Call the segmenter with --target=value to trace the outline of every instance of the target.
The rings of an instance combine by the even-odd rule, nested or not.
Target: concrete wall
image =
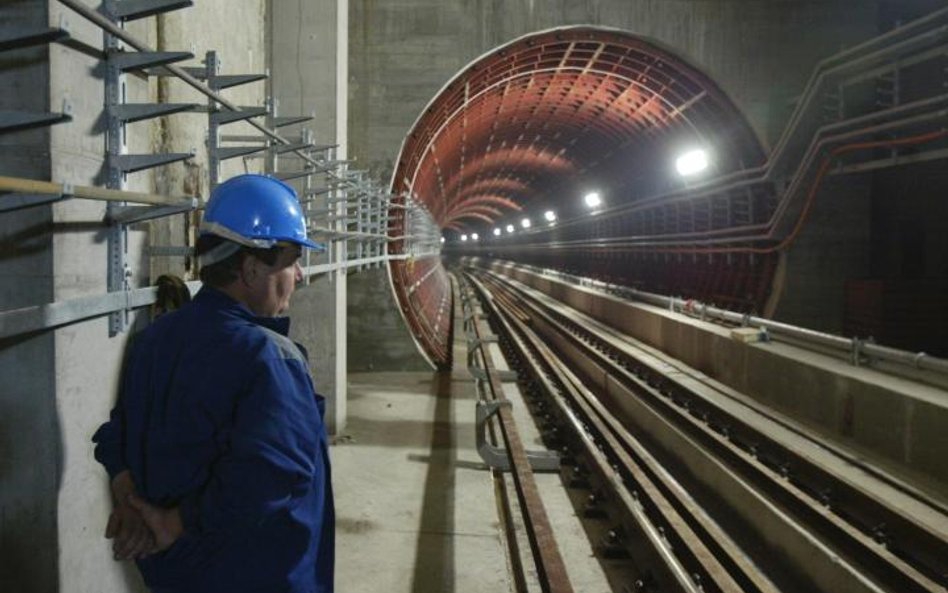
[[[349,372],[412,371],[427,371],[431,369],[419,352],[398,310],[391,288],[388,273],[383,267],[351,275],[349,281],[350,297],[347,304],[350,330],[348,344]]]
[[[337,42],[338,0],[271,0],[269,4],[268,41],[272,66],[269,88],[281,116],[314,115],[315,119],[296,126],[281,129],[285,136],[299,136],[303,128],[314,132],[316,144],[345,144],[345,138],[339,138],[337,131]],[[311,279],[311,284],[298,290],[290,312],[294,322],[293,337],[308,349],[317,387],[327,398],[327,418],[330,430],[335,433],[343,429],[345,424],[345,385],[341,384],[337,367],[345,363],[337,358],[337,331],[345,331],[345,322],[336,316],[337,283],[346,281],[335,274],[325,274]],[[326,263],[334,253],[344,247],[341,242],[328,241],[328,253],[310,257],[309,264]],[[289,154],[277,164],[281,170],[293,170],[301,167],[303,163]],[[317,210],[327,208],[329,194],[323,194],[307,206]],[[333,151],[319,154],[316,158],[332,158],[345,152]],[[329,227],[328,221],[318,221],[317,226]],[[326,241],[328,237],[316,235],[315,240]],[[315,185],[324,185],[325,179]]]
[[[91,436],[115,402],[120,369],[130,331],[110,338],[106,318],[102,317],[52,330],[0,341],[0,372],[5,379],[0,395],[0,476],[0,590],[27,592],[84,591],[145,591],[133,565],[115,563],[103,534],[110,505],[106,474],[92,458]],[[98,60],[64,46],[53,46],[3,53],[0,68],[4,83],[0,96],[0,109],[59,112],[66,97],[73,107],[73,121],[50,128],[0,136],[0,174],[84,185],[102,185],[104,157],[102,67]],[[105,204],[75,198],[53,205],[0,214],[0,311],[107,292]],[[126,29],[155,49],[190,50],[201,58],[207,49],[219,49],[224,60],[224,73],[262,72],[265,68],[263,0],[232,1],[202,1],[186,12],[128,23]],[[191,114],[129,124],[126,135],[129,153],[199,151],[194,163],[129,174],[127,189],[174,194],[206,195],[206,114]],[[65,22],[73,37],[97,49],[102,46],[103,32],[58,2],[14,1],[0,5],[0,34]],[[182,246],[188,237],[185,214],[155,223],[130,227],[128,260],[132,287],[149,286],[155,269],[145,250],[146,243]],[[204,98],[178,81],[127,76],[128,101],[206,102]],[[238,104],[263,104],[264,86],[226,91]],[[185,274],[185,261],[163,259],[157,269]],[[256,167],[238,160],[225,165],[225,176]],[[132,322],[146,323],[147,310],[131,315]],[[228,133],[248,133],[237,123]]]
[[[846,281],[865,277],[870,270],[871,198],[872,177],[864,175],[827,177],[817,195],[806,225],[786,255],[782,293],[779,297],[773,317],[778,320],[836,334],[843,334],[845,292]]]
[[[587,1],[408,0],[397,2],[352,0],[351,154],[380,178],[388,181],[402,141],[419,114],[448,80],[482,54],[527,33],[562,25],[589,24],[620,28],[650,39],[689,61],[713,78],[743,111],[767,148],[777,141],[815,65],[825,57],[877,35],[881,20],[891,24],[906,10],[886,3],[885,18],[880,16],[881,4],[876,0],[827,0],[807,2],[762,2],[754,0],[593,0]],[[789,254],[777,318],[828,331],[840,331],[842,326],[844,281],[864,275],[867,256],[869,185],[860,180],[844,185],[828,182],[820,212]],[[829,234],[822,232],[833,225],[842,230]]]
[[[55,591],[58,584],[56,548],[48,544],[57,538],[56,500],[61,462],[61,440],[55,406],[52,334],[40,334],[0,340],[0,376],[4,377],[0,391],[0,589],[11,591],[30,583],[28,591]],[[21,307],[52,299],[51,209],[47,206],[0,214],[0,300],[4,309]],[[0,53],[0,74],[4,82],[0,97],[0,110],[45,111],[49,110],[49,68],[48,49],[42,47]],[[49,131],[40,129],[0,135],[0,175],[18,175],[48,178],[50,165],[48,148]],[[5,37],[26,28],[46,26],[47,16],[45,4],[23,1],[5,4],[0,22],[0,36]]]
[[[387,182],[402,140],[419,114],[445,83],[471,61],[495,47],[531,32],[569,24],[594,24],[624,29],[661,43],[708,73],[740,106],[767,145],[776,139],[815,63],[828,55],[875,34],[878,2],[863,0],[828,0],[808,2],[762,2],[755,0],[592,0],[583,3],[570,0],[408,0],[392,2],[353,0],[351,16],[351,153]]]

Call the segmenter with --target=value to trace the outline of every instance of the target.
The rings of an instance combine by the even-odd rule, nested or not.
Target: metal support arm
[[[510,408],[512,402],[505,400],[490,401],[480,400],[476,404],[476,446],[479,454],[485,463],[492,469],[503,471],[510,471],[511,467],[509,457],[505,449],[493,446],[486,440],[487,421],[503,407]],[[534,472],[559,472],[560,460],[558,453],[551,451],[526,451],[526,455],[531,467]]]

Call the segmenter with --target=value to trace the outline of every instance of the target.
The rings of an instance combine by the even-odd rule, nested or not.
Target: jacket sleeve
[[[213,467],[208,481],[202,490],[182,500],[179,507],[186,533],[191,536],[215,538],[233,530],[252,528],[265,522],[281,509],[290,508],[304,496],[312,484],[319,444],[319,430],[314,391],[304,362],[274,358],[258,361],[252,370],[250,386],[236,404],[229,448]]]
[[[94,451],[95,459],[103,465],[111,479],[127,468],[124,459],[124,422],[121,398],[110,414],[110,419],[97,430],[92,439],[96,445]]]

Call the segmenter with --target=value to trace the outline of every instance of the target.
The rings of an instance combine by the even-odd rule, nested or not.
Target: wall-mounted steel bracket
[[[505,449],[493,446],[487,440],[487,422],[491,417],[499,412],[502,407],[511,408],[511,402],[507,400],[497,400],[493,401],[479,400],[476,404],[476,447],[481,458],[490,468],[500,471],[511,471],[510,461]],[[526,456],[533,472],[558,472],[560,468],[560,456],[554,451],[526,451]]]
[[[39,127],[44,127],[71,121],[71,108],[66,104],[62,113],[40,113],[13,111],[0,111],[0,133],[5,133],[12,132]]]
[[[219,111],[210,113],[210,118],[218,125],[222,125],[266,115],[269,111],[264,107],[243,107],[238,111]]]
[[[194,103],[145,103],[143,104],[128,104],[110,105],[108,109],[111,116],[115,117],[124,123],[130,123],[181,112],[192,111],[200,106]]]
[[[271,176],[282,181],[286,181],[303,177],[321,172],[319,169],[306,169],[301,171],[278,171],[271,174]]]
[[[265,74],[247,74],[245,75],[219,75],[214,80],[216,89],[222,89],[229,88],[267,79],[269,75]]]
[[[69,37],[69,32],[62,28],[44,28],[40,29],[32,29],[14,34],[9,37],[0,38],[0,51],[3,51],[28,47],[56,42]]]
[[[0,212],[7,212],[57,202],[72,197],[73,193],[72,184],[63,184],[63,191],[60,193],[42,193],[38,194],[13,192],[0,194]]]
[[[105,11],[114,18],[125,22],[193,6],[193,0],[105,0]]]
[[[281,154],[292,151],[308,149],[312,147],[313,145],[309,143],[295,143],[291,144],[277,144],[269,148],[277,154]]]
[[[2,199],[0,199],[0,212],[7,212],[56,202],[68,198],[64,195],[46,194],[34,194],[8,193],[2,195]]]
[[[147,69],[193,58],[193,54],[189,52],[148,52],[126,51],[108,51],[108,59],[111,65],[117,68],[123,72],[136,71],[141,71],[143,72]]]
[[[229,147],[217,148],[212,151],[214,156],[221,161],[248,155],[259,153],[267,149],[266,146],[261,145],[259,146],[249,146]]]
[[[279,117],[273,117],[271,120],[272,127],[277,128],[283,127],[312,120],[314,116],[283,116]]]
[[[185,202],[180,204],[176,204],[156,206],[137,206],[125,205],[117,206],[109,211],[106,216],[106,222],[113,224],[121,224],[126,225],[194,210],[197,206],[197,200],[194,199],[190,202]]]
[[[131,173],[172,163],[189,159],[195,156],[195,151],[185,153],[145,154],[126,154],[110,155],[109,160],[110,165],[118,170],[122,173]]]

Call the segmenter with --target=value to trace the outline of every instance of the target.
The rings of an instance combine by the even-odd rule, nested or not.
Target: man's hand
[[[150,530],[154,538],[154,551],[162,551],[170,547],[182,534],[184,529],[178,508],[165,509],[150,504],[132,493],[127,499],[130,506],[138,512]]]
[[[148,526],[138,511],[130,506],[127,501],[127,497],[135,493],[135,487],[129,472],[125,471],[116,476],[111,483],[114,502],[114,506],[106,528],[105,537],[114,540],[112,547],[115,560],[121,561],[131,559],[142,558],[155,551],[155,540]]]

